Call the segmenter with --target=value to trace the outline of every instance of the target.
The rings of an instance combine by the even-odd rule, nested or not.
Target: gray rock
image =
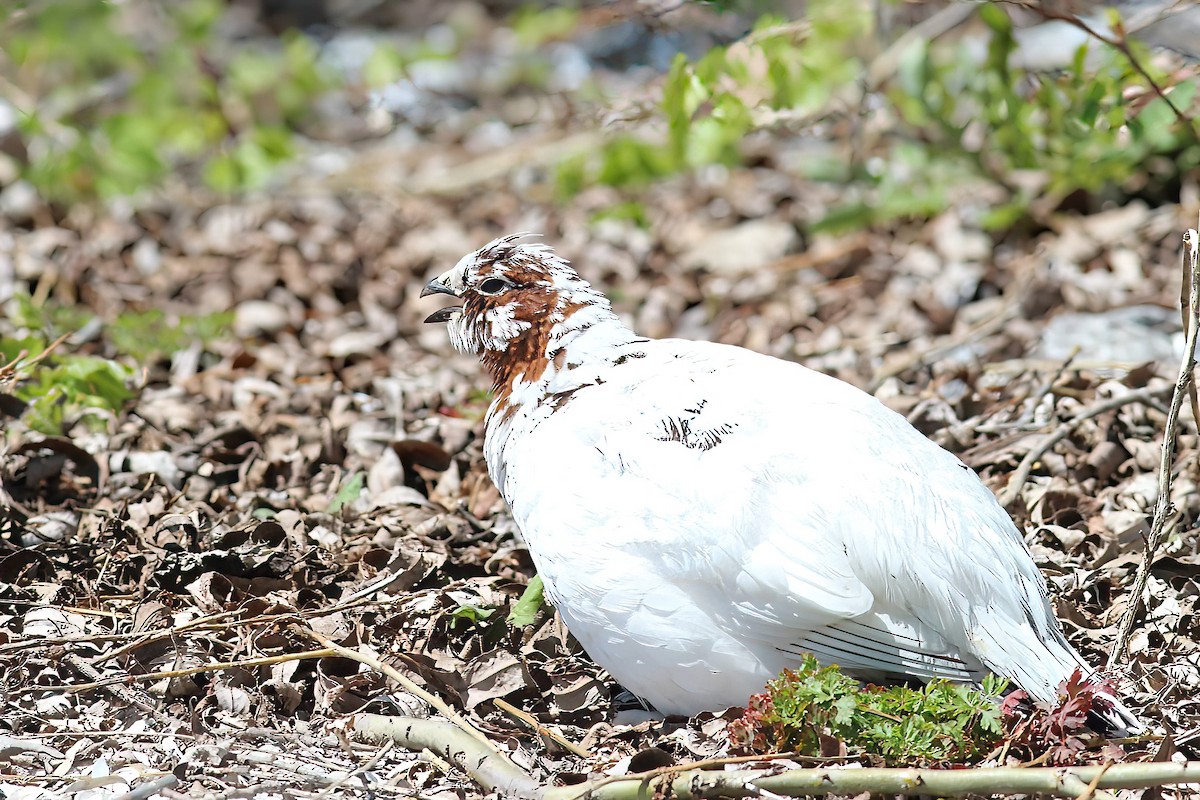
[[[1067,313],[1056,316],[1048,322],[1035,349],[1035,357],[1053,360],[1066,360],[1078,346],[1077,361],[1107,361],[1132,364],[1155,362],[1170,364],[1178,362],[1182,355],[1185,342],[1178,311],[1157,306],[1137,305],[1093,313]]]

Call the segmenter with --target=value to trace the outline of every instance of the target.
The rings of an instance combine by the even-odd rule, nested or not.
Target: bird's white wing
[[[1078,663],[1047,607],[1043,583],[1010,519],[969,469],[869,396],[837,380],[788,363],[722,345],[665,340],[640,344],[642,355],[617,365],[597,383],[574,393],[569,403],[509,440],[504,492],[553,592],[570,593],[576,607],[650,615],[650,639],[689,624],[673,614],[703,615],[740,640],[758,640],[783,653],[800,649],[870,672],[974,677],[979,663],[1017,680],[1033,695],[1052,694],[1065,664]],[[645,591],[630,593],[628,575],[645,573]],[[593,571],[557,568],[590,557]],[[630,615],[631,637],[639,635]]]

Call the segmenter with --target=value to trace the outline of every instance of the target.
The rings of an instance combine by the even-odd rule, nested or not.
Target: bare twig
[[[1107,661],[1107,669],[1113,669],[1124,657],[1135,620],[1141,608],[1150,570],[1170,524],[1177,519],[1171,497],[1171,473],[1176,447],[1178,420],[1184,398],[1192,381],[1196,363],[1195,352],[1200,321],[1200,273],[1196,267],[1200,250],[1200,236],[1195,229],[1189,229],[1184,236],[1187,253],[1185,263],[1190,280],[1186,344],[1165,425],[1158,480],[1158,489],[1150,533],[1146,543],[1146,551],[1138,568],[1128,602],[1120,621],[1116,641]]]
[[[120,684],[160,680],[165,678],[184,677],[191,675],[237,668],[268,665],[306,659],[329,657],[340,654],[331,649],[325,649],[265,657],[252,658],[235,661],[211,663],[194,667],[139,674],[131,674],[87,683],[64,685],[40,685],[28,687],[28,691],[68,693],[78,693]]]
[[[591,758],[593,754],[562,736],[556,731],[542,724],[530,714],[519,709],[500,698],[495,698],[492,702],[499,709],[528,727],[540,736],[550,740],[560,747],[582,758]]]
[[[394,747],[395,743],[389,740],[366,762],[351,772],[347,772],[340,780],[330,784],[320,791],[320,796],[325,797],[334,795],[338,788],[357,775],[364,775],[374,768]],[[365,786],[367,782],[365,776],[363,780]]]
[[[1089,798],[1098,796],[1097,788],[1104,775],[1112,765],[1112,762],[1108,762],[1101,766],[1102,768],[1085,788],[1084,791],[1077,796],[1076,800],[1089,800]]]
[[[1183,264],[1182,277],[1180,284],[1180,306],[1181,326],[1185,333],[1189,330],[1189,315],[1196,313],[1195,303],[1190,299],[1192,285],[1195,279],[1195,264],[1192,258],[1185,257],[1181,259]],[[1189,398],[1191,402],[1193,420],[1196,424],[1197,430],[1200,431],[1200,403],[1197,398],[1197,388],[1195,380],[1189,382]]]
[[[1000,503],[1005,506],[1016,500],[1037,461],[1059,442],[1068,437],[1081,422],[1132,403],[1148,403],[1167,391],[1167,387],[1137,389],[1091,405],[1083,409],[1066,421],[1029,451],[1012,474],[1006,487],[999,495]]]

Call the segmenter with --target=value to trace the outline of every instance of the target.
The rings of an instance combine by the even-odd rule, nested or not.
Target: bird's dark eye
[[[479,292],[486,295],[497,295],[512,287],[510,282],[501,278],[489,278],[480,283],[478,287]]]

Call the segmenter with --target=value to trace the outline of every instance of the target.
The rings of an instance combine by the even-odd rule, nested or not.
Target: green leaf
[[[384,43],[376,45],[363,67],[362,75],[363,81],[367,86],[376,88],[386,86],[396,81],[405,74],[406,59],[394,46]]]
[[[548,41],[567,37],[578,27],[580,20],[580,10],[566,6],[558,6],[546,8],[531,4],[524,6],[513,15],[510,24],[518,42],[526,48],[534,48]]]
[[[535,575],[530,581],[519,599],[513,606],[506,620],[510,625],[520,628],[533,624],[544,602],[544,588],[541,576]]]
[[[333,515],[339,514],[345,506],[355,501],[361,494],[364,487],[365,472],[357,472],[347,481],[341,487],[326,509],[326,513]]]
[[[457,608],[450,612],[450,616],[456,620],[461,620],[476,624],[489,618],[495,613],[495,609],[478,606],[467,603],[462,603]]]

